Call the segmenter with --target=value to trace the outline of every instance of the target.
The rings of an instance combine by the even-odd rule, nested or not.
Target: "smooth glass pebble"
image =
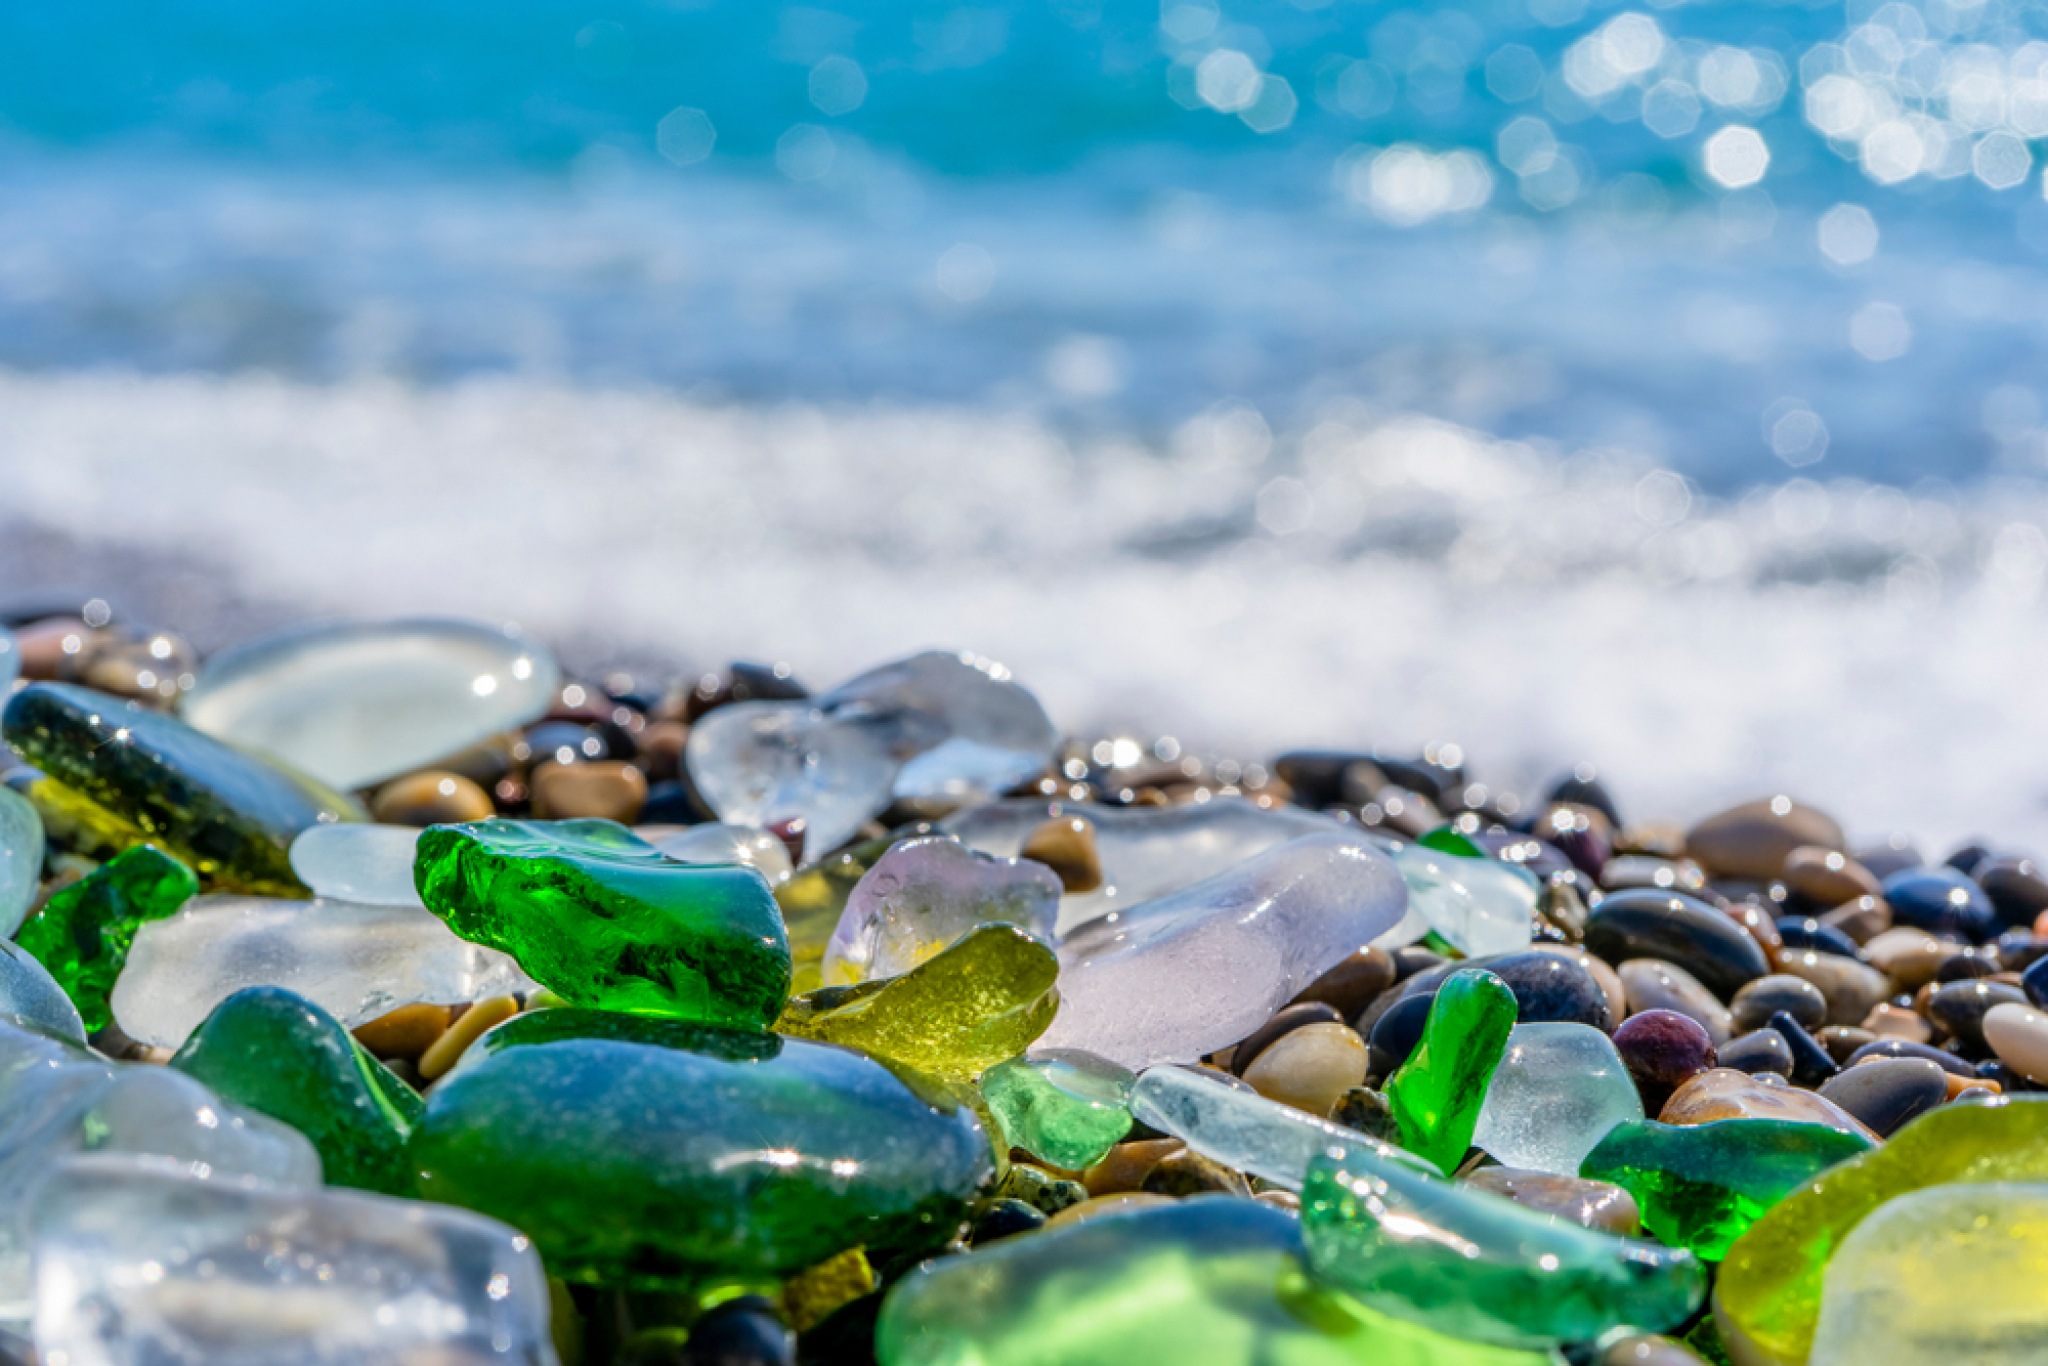
[[[778,1016],[787,997],[791,960],[782,920],[765,878],[752,868],[679,864],[613,822],[598,820],[531,822],[493,819],[466,825],[430,827],[420,838],[416,876],[423,901],[461,937],[511,955],[532,978],[574,1005],[763,1028]]]
[[[898,762],[881,737],[859,725],[834,720],[807,702],[742,702],[716,708],[691,726],[684,759],[697,790],[723,822],[758,828],[785,828],[800,836],[804,860],[814,860],[841,846],[891,803]]]
[[[325,1183],[397,1195],[413,1195],[416,1176],[405,1153],[406,1139],[424,1109],[419,1096],[366,1052],[332,1016],[304,998],[279,988],[253,987],[234,994],[213,1011],[171,1059],[168,1065],[200,1081],[225,1099],[289,1125],[312,1140],[319,1151]]]
[[[792,999],[773,1027],[782,1034],[838,1044],[938,1075],[968,1076],[1020,1055],[1044,1032],[1058,1008],[1058,959],[1049,944],[1013,924],[990,924],[977,927],[943,951],[901,975],[867,981],[852,987],[827,987]]]
[[[545,716],[561,684],[560,670],[549,651],[517,629],[453,620],[412,620],[372,624],[339,624],[291,629],[243,643],[210,658],[179,703],[183,718],[200,730],[244,748],[269,754],[343,791],[366,788],[443,759],[489,738]]]
[[[88,1032],[101,1030],[113,1021],[108,999],[128,959],[135,936],[144,924],[170,916],[198,892],[198,880],[187,866],[152,846],[142,845],[127,850],[77,882],[58,890],[15,936],[19,947],[37,959],[50,973],[78,1009]]]
[[[1078,1171],[1099,1161],[1131,1130],[1130,1096],[1136,1079],[1126,1068],[1078,1050],[1042,1050],[992,1067],[981,1077],[981,1091],[1007,1142],[1060,1169]]]
[[[0,734],[15,751],[47,776],[32,795],[64,810],[67,817],[118,848],[146,842],[158,844],[187,864],[214,890],[297,896],[306,890],[289,865],[288,850],[293,838],[311,825],[364,818],[356,802],[312,779],[243,753],[171,717],[74,685],[38,682],[16,692],[0,714]]]
[[[0,939],[10,938],[23,922],[38,892],[45,855],[45,836],[42,821],[30,801],[10,788],[0,784]],[[0,692],[4,692],[4,680],[0,680]]]
[[[193,1078],[160,1066],[113,1063],[81,1046],[0,1020],[0,1325],[25,1323],[31,1312],[29,1197],[54,1166],[71,1154],[93,1151],[151,1154],[172,1159],[196,1172],[226,1180],[253,1179],[291,1188],[318,1186],[323,1173],[312,1143],[284,1124],[225,1102]]]
[[[1566,1176],[1577,1176],[1584,1158],[1615,1126],[1644,1118],[1637,1086],[1609,1036],[1589,1026],[1571,1023],[1515,1024],[1489,1086],[1471,1142],[1504,1165]]]
[[[1389,859],[1348,835],[1310,835],[1268,850],[1227,872],[1168,897],[1142,904],[1077,928],[1060,943],[1062,1009],[1042,1041],[1046,1048],[1081,1048],[1135,1069],[1166,1061],[1190,1061],[1247,1037],[1298,992],[1400,919],[1406,908],[1406,888]]]
[[[1616,1184],[1631,1192],[1641,1209],[1644,1227],[1667,1245],[1687,1248],[1708,1261],[1722,1260],[1732,1243],[1772,1206],[1831,1167],[1871,1150],[1871,1141],[1821,1125],[1769,1119],[1733,1119],[1691,1126],[1673,1126],[1639,1120],[1617,1127],[1589,1154],[1580,1170],[1583,1176]]]
[[[737,864],[755,868],[777,889],[788,882],[795,872],[786,844],[774,835],[756,828],[717,822],[708,822],[648,839],[665,856],[687,864]]]
[[[1623,1325],[1659,1331],[1683,1323],[1695,1312],[1706,1292],[1706,1269],[1689,1252],[1581,1229],[1489,1193],[1421,1174],[1356,1145],[1322,1153],[1311,1163],[1301,1197],[1301,1227],[1315,1273],[1375,1308],[1459,1337],[1509,1346],[1538,1347],[1592,1339]]]
[[[817,699],[819,708],[839,721],[857,724],[883,739],[902,765],[892,779],[895,798],[963,801],[998,796],[1038,777],[1050,767],[1061,736],[1035,697],[1014,681],[1002,664],[966,653],[928,651],[869,670]]]
[[[1436,992],[1419,1044],[1383,1088],[1395,1121],[1401,1147],[1427,1160],[1448,1176],[1464,1161],[1488,1095],[1489,1083],[1505,1053],[1517,1016],[1516,998],[1501,979],[1481,969],[1467,969],[1453,973]]]
[[[1126,1366],[1136,1363],[1199,1363],[1214,1366],[1545,1366],[1550,1356],[1454,1340],[1317,1288],[1304,1271],[1297,1220],[1256,1201],[1207,1195],[1069,1224],[924,1264],[890,1291],[875,1332],[875,1355],[882,1366]]]
[[[1975,1184],[1937,1187],[1903,1195],[1883,1205],[1851,1232],[1829,1261],[1809,1366],[1919,1366],[2030,1366],[2048,1359],[2048,1300],[2040,1291],[2048,1279],[2048,1185]]]
[[[10,1017],[59,1037],[83,1044],[87,1041],[85,1027],[77,1009],[61,986],[33,956],[12,942],[0,938],[0,1017]]]
[[[945,835],[905,840],[890,847],[854,887],[824,953],[823,975],[826,986],[842,986],[901,974],[926,961],[983,923],[1004,922],[1051,940],[1063,890],[1058,877],[1043,865],[1018,859],[1002,859],[980,853]]]
[[[467,1212],[353,1192],[280,1190],[196,1179],[146,1158],[86,1157],[67,1162],[42,1186],[33,1215],[37,1269],[34,1340],[41,1361],[81,1363],[205,1362],[217,1366],[291,1362],[303,1366],[379,1366],[399,1362],[501,1362],[508,1366],[555,1366],[545,1272],[529,1241],[511,1227]]]
[[[984,853],[1007,858],[1021,856],[1026,841],[1049,820],[1064,816],[1083,816],[1093,825],[1096,851],[1102,866],[1102,882],[1094,890],[1064,896],[1057,928],[1062,935],[1103,915],[1178,892],[1222,873],[1267,850],[1301,836],[1342,830],[1343,826],[1328,816],[1291,807],[1262,808],[1237,795],[1205,802],[1155,808],[1094,805],[1037,799],[1014,799],[967,808],[942,820],[939,828]]]
[[[1423,1160],[1346,1127],[1265,1098],[1188,1068],[1160,1065],[1140,1074],[1131,1095],[1131,1115],[1152,1128],[1183,1141],[1188,1147],[1227,1166],[1289,1190],[1300,1190],[1311,1160],[1332,1146],[1365,1145],[1391,1162],[1426,1171]]]
[[[1539,888],[1534,878],[1522,868],[1491,859],[1460,857],[1412,843],[1392,854],[1408,888],[1411,911],[1454,948],[1467,957],[1518,952],[1529,947]]]
[[[433,1090],[411,1144],[424,1198],[510,1219],[533,1238],[554,1277],[627,1288],[683,1289],[722,1278],[785,1277],[859,1244],[872,1259],[934,1250],[965,1224],[968,1202],[993,1172],[989,1140],[962,1096],[936,1081],[901,1074],[857,1052],[807,1041],[659,1018],[557,1007],[524,1013],[489,1033]]]
[[[361,904],[423,906],[413,878],[420,830],[411,826],[351,823],[313,826],[299,834],[290,845],[289,856],[294,871],[316,896]]]
[[[141,927],[111,998],[114,1017],[126,1033],[141,1042],[176,1049],[215,1007],[239,990],[253,986],[281,986],[309,999],[351,1029],[409,1003],[460,1004],[538,989],[509,956],[463,940],[425,909],[233,896],[201,896],[173,916]]]
[[[1823,1275],[1831,1256],[1858,1225],[1885,1202],[1910,1192],[1951,1183],[2048,1182],[2048,1097],[2016,1096],[1985,1104],[1947,1104],[1907,1124],[1883,1146],[1829,1170],[1826,1179],[1803,1187],[1776,1205],[1733,1245],[1723,1262],[1715,1290],[1716,1316],[1725,1337],[1737,1339],[1747,1361],[1788,1366],[1806,1361],[1820,1313]]]

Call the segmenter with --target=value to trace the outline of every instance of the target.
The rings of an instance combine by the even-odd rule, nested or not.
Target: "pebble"
[[[1933,1062],[1951,1074],[1964,1079],[1975,1079],[1978,1075],[1977,1068],[1969,1062],[1943,1049],[1926,1044],[1902,1039],[1881,1039],[1859,1049],[1849,1058],[1848,1065],[1853,1067],[1870,1058],[1918,1058]]]
[[[1789,950],[1780,957],[1779,968],[1783,973],[1804,979],[1818,989],[1828,1004],[1826,1022],[1832,1024],[1859,1024],[1877,1004],[1890,996],[1891,984],[1884,973],[1854,959],[1814,950]]]
[[[1387,1077],[1406,1061],[1421,1039],[1434,998],[1434,993],[1406,997],[1386,1011],[1373,1023],[1368,1040],[1371,1052],[1373,1075]]]
[[[1660,1010],[1674,1011],[1698,1022],[1718,1046],[1734,1034],[1732,1013],[1713,994],[1680,967],[1655,959],[1635,959],[1621,964],[1618,975],[1625,989],[1631,1010],[1637,1012]]]
[[[517,998],[506,996],[485,999],[467,1008],[418,1056],[417,1065],[421,1076],[430,1082],[447,1074],[471,1046],[489,1030],[518,1014],[520,1007]]]
[[[397,779],[378,790],[370,800],[370,812],[379,823],[423,827],[438,824],[458,824],[485,820],[497,812],[489,795],[475,782],[464,775],[442,770],[425,770]]]
[[[2048,908],[2048,880],[2030,857],[1993,857],[1979,864],[1971,874],[1990,902],[2004,925],[2028,929]]]
[[[1654,1008],[1629,1017],[1613,1034],[1613,1043],[1636,1084],[1646,1111],[1658,1112],[1673,1091],[1690,1078],[1717,1065],[1717,1052],[1714,1040],[1704,1025],[1684,1013]]]
[[[2022,988],[2030,1001],[2037,1006],[2048,1006],[2048,956],[2033,963],[2022,975]]]
[[[1792,1074],[1794,1063],[1791,1047],[1784,1035],[1773,1029],[1761,1029],[1740,1036],[1721,1046],[1718,1053],[1720,1066],[1752,1074],[1767,1073],[1789,1079]]]
[[[1179,1198],[1210,1193],[1248,1197],[1251,1193],[1249,1184],[1242,1174],[1200,1153],[1183,1148],[1161,1159],[1146,1172],[1140,1184],[1140,1191]]]
[[[1781,794],[1736,806],[1697,823],[1685,836],[1686,852],[1716,879],[1766,882],[1781,875],[1794,852],[1808,847],[1841,851],[1845,842],[1841,828],[1827,815]]]
[[[1284,1034],[1266,1047],[1242,1073],[1243,1079],[1265,1097],[1319,1116],[1327,1116],[1345,1091],[1364,1083],[1368,1069],[1367,1045],[1359,1035],[1341,1022],[1307,1023]]]
[[[1400,982],[1400,999],[1432,992],[1455,971],[1480,967],[1502,979],[1516,998],[1519,1022],[1576,1022],[1611,1031],[1614,1021],[1606,992],[1588,968],[1571,957],[1533,950],[1527,952],[1438,964]]]
[[[1863,1021],[1863,1028],[1880,1037],[1895,1038],[1923,1044],[1929,1043],[1932,1038],[1932,1025],[1915,1011],[1887,1002],[1880,1002]]]
[[[1636,1200],[1626,1191],[1612,1183],[1507,1166],[1490,1166],[1477,1169],[1463,1179],[1463,1184],[1504,1197],[1542,1214],[1556,1216],[1589,1229],[1625,1237],[1637,1236],[1641,1221]]]
[[[1614,967],[1575,944],[1541,943],[1531,945],[1531,951],[1565,958],[1583,968],[1597,983],[1606,999],[1612,1021],[1618,1022],[1626,1017],[1628,1010],[1626,991]]]
[[[1820,916],[1820,923],[1839,930],[1859,946],[1867,945],[1875,936],[1893,927],[1893,917],[1888,903],[1878,896],[1864,896],[1838,906]]]
[[[352,1032],[357,1042],[379,1059],[402,1058],[417,1061],[449,1028],[454,1013],[449,1006],[429,1003],[416,1003],[403,1006],[356,1027]]]
[[[1789,890],[1823,908],[1833,908],[1861,897],[1878,895],[1881,891],[1881,881],[1842,850],[1813,846],[1800,846],[1788,854],[1780,874]]]
[[[2031,1081],[2038,1083],[2048,1082],[2048,1016],[2029,1005],[2005,1002],[1994,1006],[1983,1015],[1980,1026],[1984,1039],[2000,1060]]]
[[[1115,1145],[1104,1158],[1083,1171],[1080,1181],[1089,1197],[1095,1197],[1139,1190],[1146,1174],[1165,1157],[1184,1150],[1186,1145],[1176,1137],[1151,1140],[1136,1140]]]
[[[1729,1119],[1760,1118],[1820,1124],[1875,1140],[1876,1135],[1843,1109],[1814,1092],[1783,1084],[1767,1084],[1767,1080],[1727,1068],[1717,1068],[1692,1079],[1673,1094],[1658,1116],[1661,1123],[1676,1125],[1694,1125]]]
[[[1584,937],[1587,950],[1615,965],[1632,959],[1655,958],[1683,969],[1704,986],[1724,1000],[1747,982],[1768,974],[1771,966],[1761,946],[1729,917],[1702,902],[1679,893],[1636,891],[1611,895],[1589,916]]]
[[[647,777],[633,764],[616,760],[564,763],[551,760],[536,766],[531,777],[531,798],[534,816],[544,819],[601,819],[631,825],[645,806],[648,794]]]
[[[1781,945],[1789,948],[1817,950],[1854,958],[1860,952],[1858,943],[1846,934],[1815,917],[1779,917],[1775,923]]]
[[[1333,1006],[1346,1020],[1356,1020],[1379,995],[1392,985],[1395,979],[1394,958],[1384,949],[1374,946],[1354,953],[1321,975],[1295,998],[1297,1003],[1322,1002]]]
[[[1747,1032],[1762,1028],[1774,1013],[1785,1012],[1807,1029],[1819,1028],[1828,1013],[1827,1001],[1818,988],[1803,978],[1787,974],[1772,974],[1747,984],[1737,992],[1730,1004],[1733,1025],[1738,1031]]]
[[[1905,1123],[1949,1099],[1948,1076],[1937,1064],[1921,1058],[1873,1058],[1838,1073],[1819,1088],[1819,1094],[1854,1116],[1879,1135],[1888,1138]]]
[[[1329,1023],[1344,1024],[1344,1015],[1326,1002],[1297,1002],[1279,1010],[1265,1025],[1234,1047],[1228,1069],[1235,1075],[1242,1077],[1247,1067],[1264,1051],[1288,1032],[1310,1024]]]
[[[1650,1334],[1633,1334],[1608,1345],[1592,1366],[1706,1366],[1706,1360],[1680,1342],[1665,1336]]]
[[[1987,896],[1974,881],[1954,869],[1945,867],[1933,869],[1915,869],[1895,874],[1884,882],[1883,893],[1896,923],[1916,927],[1938,934],[1954,934],[1973,942],[1981,942],[1996,935],[2002,923]]]
[[[1046,865],[1059,877],[1066,893],[1073,894],[1094,891],[1103,884],[1103,868],[1092,822],[1082,817],[1064,815],[1046,821],[1027,837],[1018,853],[1020,857]]]
[[[1983,1022],[1986,1014],[1996,1006],[2009,1003],[2027,1005],[2027,997],[2020,988],[2001,982],[1975,980],[1950,983],[1934,992],[1928,1001],[1927,1014],[1934,1024],[1968,1049],[1985,1048]]]
[[[1818,1041],[1788,1013],[1781,1011],[1770,1016],[1768,1027],[1785,1039],[1792,1059],[1790,1079],[1796,1087],[1815,1090],[1839,1070],[1834,1060]]]

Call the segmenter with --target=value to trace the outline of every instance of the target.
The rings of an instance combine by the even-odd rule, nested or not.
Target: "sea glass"
[[[930,836],[902,841],[890,847],[852,890],[825,952],[822,971],[826,985],[841,986],[901,974],[922,963],[981,924],[1005,921],[1048,940],[1053,936],[1062,890],[1058,877],[1041,864],[1015,859],[999,859],[970,849],[950,837]]]
[[[23,922],[38,892],[45,855],[45,835],[42,822],[30,800],[0,784],[0,939],[11,937]],[[0,695],[4,695],[4,682],[0,682]]]
[[[98,1031],[113,1022],[109,998],[128,958],[136,934],[144,924],[170,916],[199,891],[197,878],[187,866],[152,846],[142,845],[129,849],[79,881],[59,890],[19,931],[16,942],[46,968],[77,1007],[88,1031]]]
[[[1471,1142],[1504,1165],[1575,1177],[1586,1156],[1615,1126],[1644,1118],[1638,1087],[1608,1035],[1590,1026],[1563,1021],[1514,1025],[1500,1062],[1491,1079]]]
[[[1007,1142],[1058,1168],[1077,1171],[1100,1161],[1131,1129],[1130,1097],[1135,1078],[1128,1071],[1111,1062],[1077,1050],[1043,1050],[993,1066],[981,1077],[981,1091]]]
[[[1515,997],[1504,981],[1480,968],[1454,972],[1439,989],[1431,1005],[1419,1044],[1383,1087],[1398,1131],[1400,1146],[1428,1160],[1446,1175],[1455,1171],[1465,1158],[1488,1096],[1488,1086],[1505,1053],[1518,1014]]]
[[[317,897],[364,904],[422,906],[414,875],[420,829],[411,826],[351,823],[316,825],[300,833],[290,845],[289,856],[294,872]]]

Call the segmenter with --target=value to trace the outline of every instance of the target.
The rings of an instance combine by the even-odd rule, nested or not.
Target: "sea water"
[[[699,665],[773,652],[822,685],[888,654],[953,643],[1003,657],[1072,727],[1167,727],[1196,747],[1252,756],[1294,742],[1462,745],[1483,778],[1520,785],[1581,759],[1603,765],[1635,809],[1680,815],[1775,784],[1830,805],[1860,834],[2048,836],[2048,788],[2031,757],[2048,738],[2030,691],[2048,659],[2041,321],[2048,302],[2048,17],[2014,3],[1615,6],[1551,0],[1442,5],[1004,0],[953,6],[545,0],[332,6],[108,2],[0,9],[0,580],[125,580],[208,643],[298,612],[455,610],[512,617],[554,638]]]

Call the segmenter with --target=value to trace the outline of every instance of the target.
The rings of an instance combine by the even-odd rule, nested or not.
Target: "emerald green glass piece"
[[[780,914],[762,874],[743,866],[679,864],[610,820],[522,822],[494,818],[473,824],[431,827],[420,836],[414,875],[424,903],[463,938],[509,953],[535,981],[575,1005],[749,1027],[768,1025],[783,1008],[791,962]]]
[[[1460,858],[1486,858],[1488,854],[1468,837],[1448,824],[1429,831],[1415,842],[1425,847]]]
[[[1638,1200],[1644,1228],[1668,1245],[1686,1247],[1704,1259],[1720,1261],[1732,1243],[1772,1206],[1828,1168],[1871,1149],[1869,1140],[1825,1126],[1785,1120],[1738,1119],[1675,1127],[1650,1121],[1628,1121],[1611,1130],[1584,1160],[1579,1175],[1620,1185]]]
[[[1913,1119],[1882,1146],[1833,1168],[1769,1209],[1729,1250],[1716,1281],[1715,1309],[1725,1339],[1740,1343],[1745,1361],[1793,1366],[1807,1361],[1819,1316],[1824,1273],[1834,1252],[1863,1220],[1887,1201],[1907,1193],[1949,1183],[2048,1183],[2048,1096],[2021,1095],[1986,1104],[1947,1104]]]
[[[1447,1175],[1457,1170],[1469,1149],[1494,1071],[1501,1061],[1518,1014],[1514,994],[1500,978],[1479,968],[1458,971],[1445,980],[1431,1005],[1420,1044],[1384,1086],[1403,1148],[1427,1159]]]
[[[428,1094],[426,1114],[410,1141],[422,1196],[506,1219],[534,1239],[553,1276],[631,1288],[689,1290],[719,1279],[784,1278],[859,1244],[875,1259],[932,1250],[959,1232],[970,1200],[994,1171],[988,1138],[958,1089],[847,1049],[676,1020],[565,1008],[524,1013],[487,1034]]]
[[[808,993],[823,985],[822,967],[825,951],[854,887],[890,847],[905,839],[932,833],[935,827],[923,822],[851,847],[800,870],[773,892],[783,916],[792,956],[791,992]]]
[[[1358,1145],[1332,1146],[1312,1160],[1301,1195],[1302,1232],[1315,1273],[1374,1307],[1461,1338],[1527,1348],[1592,1339],[1624,1325],[1658,1332],[1685,1322],[1705,1298],[1706,1268],[1689,1252],[1585,1229],[1481,1190],[1418,1173]]]
[[[338,1021],[311,1001],[279,987],[253,987],[235,993],[215,1008],[169,1063],[228,1100],[286,1123],[310,1138],[319,1151],[326,1184],[400,1195],[413,1195],[416,1181],[406,1154],[406,1140],[425,1107],[419,1096],[360,1047]]]
[[[1300,1235],[1294,1217],[1253,1200],[1206,1195],[1005,1239],[969,1253],[928,1262],[899,1282],[886,1299],[874,1335],[880,1366],[1130,1366],[1134,1363],[1182,1363],[1221,1366],[1547,1366],[1551,1355],[1460,1341],[1375,1311],[1313,1282],[1302,1265]]]
[[[153,846],[141,845],[122,853],[81,880],[53,894],[41,910],[22,926],[16,937],[18,945],[43,964],[75,1004],[88,1032],[103,1029],[113,1022],[108,1000],[141,924],[171,915],[199,890],[193,870]]]
[[[981,1079],[982,1092],[1009,1145],[1020,1148],[1055,1167],[1076,1171],[1098,1162],[1131,1128],[1130,1096],[1136,1077],[1119,1065],[1080,1050],[1051,1050],[1033,1057],[1012,1059],[988,1070]]]
[[[289,865],[288,850],[294,836],[315,823],[364,818],[357,803],[304,776],[230,747],[169,716],[76,685],[35,683],[14,695],[0,715],[0,738],[63,790],[39,809],[59,810],[103,837],[130,844],[146,838],[184,860],[211,888],[290,897],[308,893]]]
[[[1050,1025],[1059,1003],[1054,984],[1060,967],[1054,950],[1027,931],[1010,924],[984,924],[937,955],[901,975],[847,987],[823,988],[792,1000],[775,1027],[782,1034],[839,1044],[940,1075],[970,1075],[1021,1054]]]

